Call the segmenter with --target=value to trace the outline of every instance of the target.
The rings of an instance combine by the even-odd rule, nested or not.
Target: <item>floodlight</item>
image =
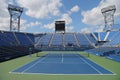
[[[111,5],[111,6],[106,7],[102,9],[101,10],[102,13],[104,17],[105,22],[105,26],[104,30],[109,31],[110,31],[112,26],[113,26],[114,22],[114,14],[116,10],[116,9],[115,5]]]
[[[15,6],[10,4],[8,5],[8,9],[10,16],[10,31],[16,31],[16,29],[19,33],[20,29],[20,17],[23,11],[23,8],[18,6]]]

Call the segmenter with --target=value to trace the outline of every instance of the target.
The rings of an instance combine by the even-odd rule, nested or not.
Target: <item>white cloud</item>
[[[1,3],[0,8],[0,30],[9,30],[9,14],[7,8],[8,4],[4,1],[6,0],[0,0],[0,5]]]
[[[19,4],[25,8],[27,9],[26,14],[26,15],[36,18],[47,18],[49,15],[58,16],[60,13],[59,9],[62,5],[61,0],[17,0],[18,4]]]
[[[74,32],[74,27],[72,26],[66,26],[66,32]]]
[[[29,27],[31,27],[41,25],[41,22],[35,21],[36,22],[32,22],[27,25]]]
[[[102,24],[104,20],[104,19],[100,11],[101,11],[101,10],[97,8],[93,8],[92,10],[82,12],[83,18],[82,22],[89,25],[96,25],[94,26]]]
[[[61,15],[61,18],[54,21],[52,23],[46,24],[43,26],[45,28],[54,30],[55,28],[55,21],[65,21],[66,25],[68,25],[72,23],[72,19],[69,14],[65,13],[66,14]],[[69,29],[70,31],[70,28],[66,28]]]
[[[29,22],[28,24],[26,20],[21,20],[21,26],[20,30],[22,31],[26,30],[26,29],[31,27],[40,26],[41,24],[42,23],[37,21],[33,22]]]
[[[45,24],[44,27],[44,28],[51,29],[53,32],[55,29],[55,23],[53,22],[49,24]],[[66,32],[73,32],[74,31],[74,27],[72,26],[66,26]]]
[[[49,24],[45,24],[43,27],[45,28],[54,30],[55,27],[55,23],[53,22]]]
[[[5,0],[0,0],[0,3],[3,5],[0,5],[0,12],[1,10],[0,15],[0,30],[5,30],[9,31],[10,29],[10,17],[9,13],[7,9],[8,5],[8,3],[13,4],[13,0],[8,0],[8,2],[5,2]],[[27,28],[36,26],[41,25],[41,22],[36,21],[34,22],[27,22],[27,20],[21,19],[21,22],[20,27],[21,25],[20,30],[23,31],[27,29]]]
[[[68,11],[68,13],[63,13],[63,14],[62,13],[60,18],[53,21],[52,23],[46,24],[43,26],[44,28],[51,29],[51,30],[54,30],[55,29],[55,21],[65,21],[66,24],[66,31],[69,32],[71,31],[73,32],[74,28],[73,26],[70,26],[70,24],[72,23],[72,19],[70,15],[74,12],[76,12],[74,11],[75,10],[74,7],[71,9],[72,11]],[[74,9],[74,10],[73,9]],[[73,12],[72,11],[73,11]],[[69,25],[69,26],[68,25]]]
[[[14,1],[12,0],[8,0],[8,2],[6,3],[10,4],[14,4]]]
[[[62,15],[60,19],[57,20],[64,20],[66,24],[67,25],[71,23],[72,23],[72,19],[69,14],[66,13]]]
[[[80,32],[87,33],[91,32],[90,31],[89,28],[84,28],[80,30]]]
[[[104,18],[101,12],[101,9],[108,6],[113,5],[115,5],[117,9],[115,15],[115,16],[119,17],[117,16],[120,16],[120,8],[119,10],[120,6],[119,3],[120,5],[120,0],[102,0],[97,7],[94,7],[93,9],[85,11],[82,12],[83,19],[82,22],[86,24],[92,25],[96,25],[94,26],[104,24]]]
[[[80,8],[78,7],[80,6],[76,5],[72,8],[71,9],[70,11],[73,12],[78,12]]]
[[[105,26],[98,26],[94,27],[90,26],[92,27],[86,27],[81,29],[80,32],[86,33],[95,32],[102,32],[104,27]]]
[[[31,0],[32,1],[26,0],[18,0],[18,2],[19,4],[27,9],[26,14],[29,16],[36,18],[45,18],[49,16],[49,15],[58,16],[58,15],[61,16],[59,19],[56,20],[65,20],[67,26],[68,25],[72,23],[72,18],[69,16],[74,12],[75,12],[79,11],[79,7],[77,5],[71,8],[69,12],[67,13],[60,14],[59,8],[62,6],[61,0],[35,0],[37,1]],[[51,23],[43,25],[43,27],[49,29],[54,30],[55,25],[54,22]],[[68,28],[69,30],[74,28],[71,27]],[[69,14],[70,11],[71,14]]]

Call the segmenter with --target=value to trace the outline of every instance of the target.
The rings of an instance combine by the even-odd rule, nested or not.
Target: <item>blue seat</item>
[[[106,57],[109,59],[114,60],[120,62],[120,55],[110,55]]]

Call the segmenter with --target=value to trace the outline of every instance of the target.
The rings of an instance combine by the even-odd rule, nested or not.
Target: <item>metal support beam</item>
[[[19,33],[20,29],[20,17],[23,11],[23,8],[21,7],[15,6],[10,4],[8,5],[8,9],[10,16],[10,31],[18,31]]]
[[[105,25],[104,31],[111,31],[112,27],[114,24],[114,14],[116,10],[116,9],[115,5],[111,5],[113,6],[104,7],[106,8],[101,9],[101,11],[104,17]]]

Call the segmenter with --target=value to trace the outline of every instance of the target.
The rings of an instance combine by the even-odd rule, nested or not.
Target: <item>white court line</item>
[[[110,72],[111,72],[116,75],[117,74],[109,70],[102,66],[103,65],[98,64],[89,58],[86,58],[89,60],[93,62],[106,70]]]
[[[93,66],[90,64],[85,60],[79,56],[79,58],[87,64],[96,71],[100,74],[104,74],[101,72]],[[78,56],[78,55],[77,54],[77,56]]]
[[[101,72],[93,66],[87,62],[87,61],[82,58],[80,59],[82,60],[95,70],[100,74],[104,74]]]
[[[11,70],[9,73],[10,73],[18,69],[31,63],[38,60],[39,59],[41,58],[36,58],[38,59],[33,60],[30,62],[28,62],[21,66]]]
[[[87,64],[84,62],[67,62],[61,63],[63,62],[59,63],[61,62],[39,62],[41,63],[45,64],[43,63],[47,64],[45,63],[50,64]]]
[[[86,76],[91,75],[107,75],[111,76],[112,75],[117,75],[115,74],[59,74],[47,73],[28,73],[24,72],[26,73],[14,72],[10,72],[8,73],[17,74],[23,74],[27,75],[31,74],[36,75],[36,74],[41,75],[82,75]]]
[[[8,73],[21,74],[37,74],[50,75],[117,75],[115,74],[58,74],[46,73],[26,73],[24,70],[22,73],[18,72],[10,72]],[[86,63],[87,62],[89,64],[87,61],[82,58],[83,59],[81,59],[80,55],[79,58],[85,62]],[[36,62],[36,63],[38,62],[45,63],[40,61],[45,60],[43,59],[41,60]],[[32,65],[33,67],[34,65],[34,64]],[[77,54],[76,56],[78,56]],[[45,56],[45,58],[46,58],[46,57]],[[35,64],[35,65],[36,65],[37,64]],[[31,66],[30,65],[30,67],[31,67]]]
[[[44,58],[43,58],[40,60],[36,62],[32,65],[26,69],[21,72],[22,73],[23,73],[33,67],[46,58],[45,56]]]
[[[46,58],[50,56],[51,55],[47,55],[47,56],[36,62],[32,65],[26,69],[21,72],[22,73],[23,73],[36,65],[40,62],[44,60]]]
[[[8,73],[19,74],[34,74],[47,75],[86,75],[84,76],[89,75],[117,75],[115,74],[58,74],[46,73],[30,73],[24,72],[26,73],[14,72],[10,72]],[[80,56],[79,58],[81,59]],[[78,55],[77,54],[77,56],[78,56]]]

